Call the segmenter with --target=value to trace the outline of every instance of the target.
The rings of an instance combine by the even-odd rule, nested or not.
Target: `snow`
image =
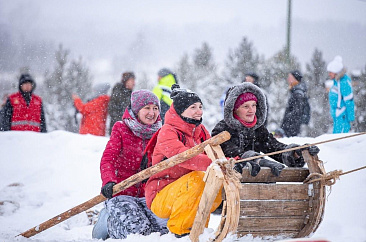
[[[93,225],[90,225],[86,213],[81,213],[63,222],[28,239],[17,235],[46,221],[98,195],[100,190],[101,182],[99,170],[99,163],[108,138],[89,135],[82,135],[61,131],[55,131],[44,134],[29,132],[0,132],[0,165],[1,169],[0,184],[0,241],[97,241],[90,238]],[[333,242],[350,241],[356,242],[366,241],[366,192],[365,188],[366,180],[366,170],[362,170],[342,176],[331,189],[327,189],[327,198],[324,218],[317,231],[313,234],[312,238],[325,238]],[[325,164],[326,171],[340,170],[347,171],[361,167],[365,165],[366,149],[366,136],[362,135],[319,145],[320,150],[319,157]],[[131,242],[142,242],[189,241],[188,237],[177,239],[171,234],[161,236],[155,232],[149,236],[131,235],[124,241]],[[279,139],[285,143],[313,143],[346,136],[350,134],[326,134],[316,138],[298,137]],[[219,216],[212,215],[209,227],[201,237],[201,241],[207,241],[218,224]],[[269,241],[247,236],[236,240],[231,234],[225,241]],[[104,205],[100,204],[95,207],[99,209]]]

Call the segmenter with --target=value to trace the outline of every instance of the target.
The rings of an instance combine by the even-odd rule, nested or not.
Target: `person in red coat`
[[[124,190],[117,194],[113,195],[113,186],[139,172],[144,150],[154,133],[161,127],[160,111],[160,103],[156,95],[147,90],[138,90],[131,93],[131,104],[126,108],[121,121],[117,121],[113,126],[110,138],[107,144],[102,157],[100,167],[102,182],[102,186],[101,193],[108,199],[105,204],[106,208],[101,211],[98,221],[93,230],[92,238],[105,239],[109,237],[117,239],[122,239],[126,238],[128,234],[138,234],[147,235],[153,232],[157,232],[164,233],[168,232],[166,226],[166,221],[158,218],[147,208],[144,195],[144,183],[138,183]]]
[[[145,186],[145,193],[147,205],[158,217],[168,219],[167,225],[169,230],[177,236],[178,238],[189,234],[192,227],[205,184],[203,180],[204,173],[212,161],[206,154],[202,153],[184,162],[167,169],[150,177]],[[173,99],[173,103],[165,115],[165,122],[158,135],[157,140],[152,159],[152,164],[154,165],[164,160],[189,149],[209,138],[210,135],[202,123],[202,117],[203,113],[201,100],[196,93],[181,89],[176,83],[172,87],[172,93],[170,97]],[[211,213],[221,204],[221,191],[217,196],[211,209]],[[180,138],[184,135],[184,139]]]
[[[81,99],[77,95],[73,94],[72,97],[74,101],[74,105],[78,111],[82,114],[82,118],[79,133],[82,134],[91,134],[99,136],[105,136],[106,132],[106,122],[108,111],[108,105],[110,98],[107,94],[110,87],[109,83],[101,83],[93,86],[93,91],[95,96],[91,100],[84,104]]]
[[[19,92],[12,94],[9,96],[3,109],[3,116],[1,128],[2,131],[8,131],[12,130],[17,131],[28,131],[43,132],[47,132],[45,118],[42,101],[41,97],[38,96],[32,93],[34,92],[36,86],[35,82],[32,77],[28,74],[22,74],[19,80]]]

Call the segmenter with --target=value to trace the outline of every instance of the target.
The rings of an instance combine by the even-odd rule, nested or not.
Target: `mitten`
[[[271,170],[272,174],[278,177],[280,174],[282,170],[285,166],[283,164],[273,161],[272,161],[265,159],[261,158],[263,159],[260,159],[259,164],[261,167],[267,167],[271,168]]]
[[[235,164],[234,169],[235,170],[241,174],[242,174],[242,170],[244,167],[248,167],[248,168],[252,177],[256,176],[259,172],[260,170],[259,159],[255,159],[253,160],[240,162],[240,163]],[[248,150],[250,151],[246,151],[241,157],[243,159],[260,155],[260,154],[252,150]]]
[[[108,183],[104,185],[101,189],[101,191],[102,195],[109,199],[113,197],[113,186],[117,184],[114,182],[108,182]]]
[[[289,167],[303,167],[305,164],[305,162],[300,149],[297,150],[289,151],[282,153],[282,157],[283,163]],[[299,145],[295,144],[290,144],[286,146],[285,149],[291,149],[289,148],[299,147]],[[296,151],[296,155],[299,157],[295,157],[295,153]]]

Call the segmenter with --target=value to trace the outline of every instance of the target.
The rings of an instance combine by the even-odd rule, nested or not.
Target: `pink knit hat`
[[[234,107],[234,110],[238,109],[242,104],[248,101],[253,101],[257,102],[257,98],[254,94],[250,92],[248,92],[240,94],[236,100]]]
[[[145,106],[149,104],[153,104],[159,107],[159,111],[160,109],[160,102],[157,96],[152,92],[148,90],[142,89],[140,90],[139,90],[132,92],[131,97],[131,108],[134,114],[137,115],[140,110],[141,109]]]

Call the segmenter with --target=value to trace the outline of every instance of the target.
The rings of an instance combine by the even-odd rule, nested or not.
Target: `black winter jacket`
[[[299,84],[293,87],[290,91],[290,96],[285,112],[283,120],[281,127],[284,131],[287,137],[296,136],[300,133],[300,127],[301,129],[303,111],[305,107],[307,97],[306,93],[307,89],[305,83],[301,82]]]
[[[112,92],[108,106],[108,112],[110,116],[110,130],[109,134],[110,134],[114,124],[118,121],[122,120],[122,117],[126,109],[130,103],[131,96],[132,92],[132,90],[125,88],[125,87],[122,82],[118,82],[113,88]]]

